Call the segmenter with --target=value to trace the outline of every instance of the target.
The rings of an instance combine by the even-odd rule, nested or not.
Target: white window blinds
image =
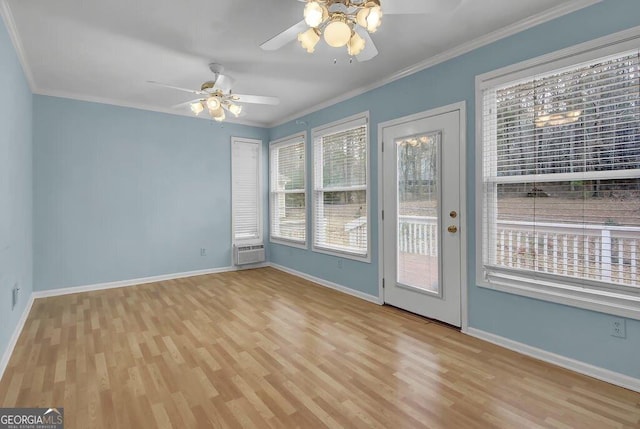
[[[604,58],[493,87],[484,88],[482,95],[483,262],[486,280],[490,283],[510,276],[536,278],[564,284],[590,285],[596,289],[639,290],[640,284],[640,75],[638,50]]]
[[[272,241],[281,241],[302,244],[306,243],[306,213],[305,140],[304,135],[297,135],[271,144],[270,149],[270,237]]]
[[[367,116],[362,116],[313,131],[314,168],[313,181],[313,226],[314,230],[313,241],[314,249],[339,253],[364,258],[368,256],[369,230],[368,205],[368,135]]]
[[[261,141],[257,140],[242,139],[233,137],[232,142],[232,208],[233,220],[234,242],[249,241],[262,241],[262,220],[260,183],[261,165]]]

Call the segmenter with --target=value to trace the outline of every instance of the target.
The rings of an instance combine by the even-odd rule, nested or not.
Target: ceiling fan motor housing
[[[201,90],[204,91],[211,92],[210,90],[214,88],[215,84],[215,81],[206,81],[208,82],[204,82],[201,86]]]

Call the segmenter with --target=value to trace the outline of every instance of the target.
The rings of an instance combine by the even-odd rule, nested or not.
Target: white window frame
[[[311,192],[312,207],[311,208],[311,220],[312,250],[316,252],[367,263],[371,263],[371,222],[372,224],[370,193],[371,185],[371,166],[370,159],[371,155],[370,136],[371,130],[369,116],[369,111],[365,111],[312,129],[311,134]],[[316,180],[316,175],[317,169],[316,162],[318,157],[316,143],[316,139],[322,135],[332,133],[336,133],[356,127],[363,121],[366,125],[366,145],[367,151],[366,158],[367,162],[366,175],[366,186],[365,191],[367,206],[366,212],[367,220],[367,247],[366,254],[363,255],[353,252],[348,248],[340,249],[336,246],[323,246],[317,245],[316,227],[317,223],[316,215],[317,203],[317,193],[322,191],[317,191]],[[361,189],[332,189],[336,191],[351,190],[363,190]]]
[[[273,163],[274,159],[273,153],[276,149],[300,143],[301,139],[304,146],[305,152],[305,157],[303,165],[304,188],[305,210],[305,241],[294,240],[280,237],[275,237],[273,234],[274,224],[273,226],[271,215],[274,209],[273,204],[273,193],[281,193],[272,190],[271,174],[269,176],[270,185],[269,186],[269,220],[270,242],[277,244],[304,249],[308,248],[309,225],[308,218],[308,208],[307,163],[308,156],[307,155],[308,149],[306,136],[306,132],[292,135],[270,142],[269,149],[269,170],[270,174],[274,167]]]
[[[264,237],[264,219],[263,198],[264,194],[262,173],[263,169],[263,144],[262,140],[239,137],[231,137],[231,151],[230,155],[231,161],[231,228],[232,234],[231,236],[233,245],[243,245],[262,244]],[[233,152],[233,146],[237,143],[246,143],[258,145],[258,167],[256,172],[257,176],[257,199],[256,206],[257,210],[258,232],[258,237],[242,239],[236,239],[235,232],[235,205],[233,199],[234,191]]]
[[[581,279],[561,281],[555,276],[537,272],[533,277],[522,273],[505,271],[499,273],[493,272],[490,277],[484,268],[484,254],[488,239],[484,230],[483,219],[484,196],[483,187],[483,140],[485,133],[483,126],[483,93],[486,89],[521,80],[528,80],[540,75],[565,68],[572,68],[602,58],[640,49],[640,26],[617,33],[487,73],[476,76],[476,244],[476,282],[481,287],[614,315],[636,319],[640,319],[640,291],[634,291],[630,288],[609,286],[605,283]]]

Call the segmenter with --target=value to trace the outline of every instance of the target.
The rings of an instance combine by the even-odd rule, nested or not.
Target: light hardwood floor
[[[66,428],[237,428],[422,428],[640,428],[640,395],[509,351],[396,309],[380,307],[269,268],[220,274],[36,300],[0,385],[0,407],[56,406],[65,408]]]

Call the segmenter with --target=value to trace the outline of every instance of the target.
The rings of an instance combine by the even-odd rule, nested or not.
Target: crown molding
[[[374,83],[360,87],[328,100],[309,108],[268,124],[269,129],[275,127],[310,114],[378,88],[403,78],[465,54],[482,47],[549,21],[601,2],[603,0],[573,0],[532,16],[470,41],[457,46],[404,69]]]
[[[187,117],[194,119],[214,121],[205,115],[201,116],[195,116],[191,113],[170,108],[162,108],[136,103],[129,103],[118,100],[101,97],[91,96],[72,93],[64,91],[48,90],[42,90],[38,91],[34,91],[34,94],[53,97],[96,103],[154,112]],[[243,125],[261,128],[266,128],[267,124],[260,122],[245,120],[231,117],[220,123],[221,124],[229,123],[239,125]]]
[[[262,122],[231,118],[224,122],[263,128],[272,128],[283,124],[355,97],[413,74],[442,63],[507,37],[573,12],[598,3],[603,0],[573,0],[518,22],[465,43],[406,68],[374,83],[360,87],[306,109],[272,122]],[[83,95],[64,91],[50,90],[41,90],[37,86],[27,60],[15,22],[7,0],[0,0],[0,13],[5,24],[31,90],[35,94],[78,100],[182,116],[194,118],[190,113],[136,103],[129,103],[113,99]],[[205,116],[195,118],[209,120]]]
[[[33,74],[29,65],[13,15],[7,0],[0,0],[0,15],[3,19],[15,51],[23,70],[24,75],[33,94],[104,104],[122,107],[188,117],[199,119],[210,120],[210,118],[203,116],[196,117],[187,112],[177,111],[170,108],[160,108],[153,106],[135,103],[128,103],[113,99],[77,94],[65,91],[39,89],[36,84]],[[262,122],[252,121],[235,118],[228,118],[223,122],[262,128],[266,127],[268,123]]]
[[[35,93],[37,89],[33,75],[26,58],[26,55],[11,11],[7,0],[0,0],[0,15],[3,20],[17,56],[28,84],[32,93]]]

